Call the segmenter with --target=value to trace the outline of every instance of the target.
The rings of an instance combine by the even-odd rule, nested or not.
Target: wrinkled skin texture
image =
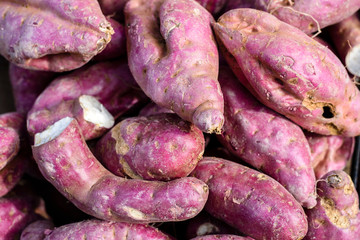
[[[26,69],[19,67],[14,64],[9,64],[9,76],[11,83],[14,98],[15,102],[16,111],[20,113],[25,114],[30,110],[37,97],[55,77],[56,76],[54,72],[38,71]]]
[[[188,176],[202,157],[205,146],[205,140],[202,132],[192,124],[183,120],[175,114],[169,113],[164,113],[145,117],[134,117],[125,119],[112,128],[107,134],[100,139],[96,146],[96,150],[98,157],[107,169],[119,176],[128,176],[132,178],[151,180],[169,180]]]
[[[125,11],[127,30],[127,40],[129,67],[136,81],[146,94],[157,104],[172,110],[185,120],[192,122],[201,130],[208,133],[220,133],[223,123],[223,98],[217,78],[218,72],[218,51],[212,33],[210,23],[213,19],[210,13],[193,0],[131,0],[126,4]]]
[[[46,237],[46,233],[49,232],[54,228],[54,224],[49,220],[38,220],[28,225],[22,232],[20,238],[20,240],[42,240]]]
[[[306,211],[309,223],[309,230],[304,240],[326,240],[349,239],[358,239],[359,237],[360,226],[359,201],[358,195],[350,177],[344,171],[332,171],[320,178],[324,181],[318,181],[318,195],[317,206],[314,208]]]
[[[312,158],[312,165],[314,169],[317,180],[327,173],[334,170],[343,170],[348,162],[351,158],[354,150],[355,142],[355,138],[351,137],[331,136],[325,136],[307,132],[304,133],[310,145]]]
[[[360,43],[360,21],[357,15],[355,14],[348,18],[330,27],[329,28],[329,33],[332,40],[334,44],[340,58],[345,64],[349,72],[354,75],[360,76],[360,67],[358,63],[357,59],[352,59],[351,54],[359,51]],[[356,53],[354,54],[358,56],[360,54]]]
[[[339,59],[326,47],[309,37],[298,29],[280,21],[268,13],[252,9],[237,9],[228,12],[221,16],[217,23],[213,25],[225,56],[236,75],[240,75],[239,70],[243,72],[246,78],[240,80],[250,90],[253,95],[265,105],[282,114],[302,127],[310,131],[325,135],[332,135],[355,136],[360,135],[360,122],[357,118],[360,114],[360,94],[354,82],[350,79],[346,70]]]
[[[127,179],[116,176],[111,173],[103,167],[90,151],[80,132],[77,122],[73,119],[61,133],[56,138],[41,145],[33,146],[33,155],[44,177],[51,183],[68,199],[81,210],[88,214],[100,219],[112,221],[123,221],[137,223],[143,223],[186,220],[195,216],[201,211],[205,204],[208,194],[208,189],[205,183],[195,178],[190,177],[177,179],[169,182],[149,181],[134,179]]]
[[[0,170],[4,168],[18,153],[20,148],[20,136],[23,130],[24,118],[20,113],[14,112],[9,113],[5,113],[0,115]]]
[[[97,0],[83,0],[79,1],[67,0],[6,0],[0,2],[0,45],[0,54],[4,56],[9,61],[21,67],[37,70],[55,71],[59,72],[72,70],[80,67],[86,63],[94,56],[103,50],[111,38],[113,31],[110,24],[102,13]]]
[[[255,239],[271,239],[273,240],[292,239],[296,240],[304,237],[307,231],[307,220],[304,211],[301,206],[287,190],[276,181],[264,174],[246,167],[234,162],[218,158],[205,157],[199,163],[191,175],[204,181],[209,187],[209,197],[204,209],[215,217],[227,223],[243,233]]]
[[[157,229],[153,227],[139,224],[123,223],[109,222],[92,219],[80,222],[68,224],[51,230],[52,228],[47,221],[38,221],[28,227],[24,231],[29,230],[27,234],[22,233],[21,240],[61,240],[65,239],[72,240],[84,239],[93,240],[98,239],[101,235],[101,239],[112,240],[120,239],[127,240],[139,239],[150,240],[171,240],[172,238],[161,232]],[[29,238],[33,235],[38,234],[39,238]]]
[[[280,0],[229,0],[225,10],[226,11],[237,8],[253,8],[271,13],[279,19],[300,29],[304,32],[309,34],[318,30],[318,27],[321,28],[337,23],[355,13],[360,7],[360,0]]]
[[[220,68],[219,80],[224,95],[225,109],[225,123],[223,129],[223,133],[217,137],[223,145],[233,154],[259,170],[272,177],[284,186],[304,207],[311,208],[316,205],[315,185],[315,177],[311,162],[310,147],[301,128],[284,117],[268,108],[256,100],[240,83],[232,73],[230,68],[224,66]]]

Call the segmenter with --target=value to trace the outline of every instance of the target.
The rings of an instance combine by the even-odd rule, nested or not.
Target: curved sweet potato
[[[177,179],[169,182],[149,181],[134,179],[127,179],[116,176],[105,169],[96,159],[90,151],[81,134],[77,121],[71,118],[65,118],[52,125],[46,130],[35,135],[35,144],[32,148],[34,157],[44,177],[51,183],[68,199],[83,211],[97,218],[113,221],[123,221],[137,223],[142,223],[172,221],[178,221],[192,218],[200,212],[206,203],[208,192],[207,185],[200,180],[190,177]]]
[[[213,19],[210,13],[193,0],[132,0],[125,5],[125,13],[127,29],[127,40],[129,67],[136,81],[146,94],[157,104],[172,110],[185,120],[192,122],[201,130],[208,133],[220,133],[223,123],[223,98],[217,78],[218,72],[218,52],[212,33],[210,23]]]

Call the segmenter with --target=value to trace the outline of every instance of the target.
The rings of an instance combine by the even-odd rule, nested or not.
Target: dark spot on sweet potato
[[[327,119],[333,118],[334,117],[334,113],[332,111],[331,107],[327,106],[323,106],[323,112],[322,116]]]

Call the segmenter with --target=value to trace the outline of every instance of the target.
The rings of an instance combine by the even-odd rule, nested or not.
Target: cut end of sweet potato
[[[74,119],[75,118],[66,117],[56,122],[52,125],[42,132],[35,134],[34,145],[36,147],[44,144],[54,139],[61,134]]]
[[[359,76],[360,76],[360,45],[358,45],[353,47],[352,47],[350,51],[348,53],[345,60],[346,66],[349,72],[354,75]]]
[[[100,127],[108,128],[108,129],[112,127],[114,124],[114,118],[102,104],[95,98],[91,96],[87,95],[82,95],[79,99],[80,104],[83,109],[84,113],[84,118],[85,120],[94,124]]]

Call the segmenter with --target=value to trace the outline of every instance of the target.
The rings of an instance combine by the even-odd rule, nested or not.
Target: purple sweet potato
[[[127,40],[129,67],[136,81],[146,94],[157,104],[172,110],[185,120],[192,122],[201,130],[208,133],[220,133],[223,123],[223,98],[217,78],[218,72],[218,51],[212,33],[210,22],[214,21],[210,13],[193,0],[132,0],[126,4],[125,11],[127,30]]]
[[[136,224],[117,222],[110,222],[97,220],[93,219],[94,220],[89,220],[65,225],[46,232],[44,240],[61,240],[65,239],[72,240],[84,239],[93,240],[101,238],[102,239],[111,239],[134,240],[134,239],[141,240],[169,240],[174,239],[153,227],[145,225],[140,224]]]
[[[22,232],[20,238],[20,240],[43,240],[46,236],[47,233],[51,232],[51,231],[54,227],[54,226],[53,222],[49,220],[44,219],[42,220],[38,220],[28,225]]]
[[[99,3],[102,11],[105,15],[113,15],[117,16],[121,18],[123,17],[123,13],[125,6],[125,4],[130,0],[98,0]]]
[[[116,175],[149,180],[168,180],[188,176],[202,157],[205,146],[205,140],[202,132],[195,126],[189,122],[183,120],[175,114],[171,113],[160,113],[162,114],[153,115],[146,117],[134,117],[125,119],[112,128],[108,133],[99,140],[96,146],[97,155],[106,168]]]
[[[360,123],[359,119],[360,111],[360,96],[359,91],[339,59],[329,49],[294,27],[282,22],[272,15],[268,13],[252,9],[235,9],[222,15],[214,27],[225,56],[236,75],[240,75],[239,70],[244,73],[245,77],[242,83],[265,105],[284,115],[302,127],[312,132],[327,135],[336,135],[353,136],[360,135]]]
[[[94,97],[99,100],[111,114],[115,117],[119,115],[119,109],[123,112],[122,96],[131,90],[138,87],[130,72],[126,62],[122,61],[117,61],[113,62],[102,62],[89,67],[85,67],[67,75],[59,77],[52,81],[50,85],[39,95],[28,115],[29,116],[34,112],[55,106],[64,101],[76,99],[82,95],[89,95]]]
[[[21,153],[20,153],[4,166],[0,171],[0,197],[6,195],[9,191],[13,189],[17,183],[18,183],[25,172],[26,169],[28,165],[28,157]]]
[[[27,128],[30,136],[34,136],[36,133],[44,131],[49,126],[53,124],[57,121],[65,117],[74,117],[78,122],[85,140],[93,139],[101,136],[114,125],[114,119],[113,117],[96,98],[86,95],[81,95],[78,99],[63,101],[51,108],[45,108],[30,114],[27,119]]]
[[[339,23],[329,27],[329,32],[332,40],[336,48],[340,58],[345,64],[348,71],[352,74],[356,76],[360,76],[360,66],[359,61],[360,55],[360,21],[357,15],[355,14],[344,20]]]
[[[25,114],[30,110],[37,97],[45,88],[55,76],[55,72],[38,71],[30,70],[19,67],[14,64],[9,64],[9,76],[11,83],[14,98],[15,102],[16,111],[20,113]]]
[[[229,0],[226,7],[226,11],[237,8],[253,8],[271,13],[279,19],[300,29],[306,33],[311,33],[316,31],[321,28],[337,23],[355,13],[360,7],[360,0],[295,0],[297,1],[289,0]]]
[[[217,235],[212,235],[200,236],[195,238],[189,239],[192,240],[253,240],[253,238],[248,237],[244,237],[235,235],[225,234],[221,234]]]
[[[46,130],[35,135],[35,144],[33,148],[33,155],[44,177],[51,183],[68,199],[81,210],[99,219],[114,221],[123,221],[137,223],[176,221],[186,220],[193,217],[199,213],[205,205],[208,194],[207,185],[200,180],[192,177],[181,178],[169,182],[151,181],[121,178],[112,174],[101,165],[89,150],[81,134],[77,121],[70,118],[65,118],[52,125]]]
[[[322,177],[317,186],[319,195],[316,207],[305,211],[308,217],[309,225],[309,230],[304,240],[327,240],[350,239],[358,239],[359,237],[358,233],[360,229],[359,198],[350,177],[344,171],[331,171]]]
[[[351,158],[354,150],[355,143],[355,139],[352,137],[330,136],[325,136],[307,132],[304,133],[310,145],[311,152],[312,158],[312,165],[315,172],[316,178],[320,178],[327,173],[334,170],[343,170],[348,162]]]
[[[75,69],[80,67],[86,63],[94,56],[103,50],[110,40],[113,30],[110,24],[102,13],[99,5],[96,0],[67,0],[63,1],[53,0],[30,0],[24,1],[8,0],[0,2],[0,45],[0,54],[4,56],[9,61],[21,67],[37,70],[43,70],[60,72]]]
[[[225,3],[229,0],[195,0],[212,14],[215,15],[219,13],[224,7],[227,4]]]
[[[311,208],[316,205],[315,182],[316,181],[311,162],[310,148],[306,138],[301,128],[281,115],[268,108],[256,100],[239,82],[228,67],[222,65],[220,69],[219,80],[224,96],[225,107],[224,109],[225,121],[222,134],[218,135],[218,139],[229,151],[249,164],[275,179],[285,187],[304,207]]]
[[[173,113],[173,111],[169,109],[162,107],[158,105],[153,102],[150,102],[144,107],[140,110],[139,115],[140,116],[149,116],[158,114],[163,113]]]
[[[17,239],[20,235],[22,230],[30,223],[40,218],[35,212],[36,207],[39,205],[39,199],[33,195],[25,194],[18,195],[13,193],[4,197],[0,198],[0,240],[12,240]]]
[[[205,182],[209,187],[209,197],[204,209],[215,217],[227,223],[243,233],[253,238],[266,240],[267,239],[278,240],[289,239],[302,239],[306,234],[308,226],[306,216],[302,207],[288,191],[283,186],[273,179],[264,174],[246,167],[234,162],[218,158],[205,157],[199,163],[191,175]]]
[[[112,36],[111,40],[107,45],[104,50],[94,57],[94,60],[101,61],[118,58],[121,56],[126,54],[126,43],[125,28],[122,24],[115,20],[111,18],[107,18],[110,23],[114,31],[114,33]]]
[[[0,114],[0,170],[4,168],[18,153],[20,148],[20,136],[23,128],[24,118],[21,114],[15,112]]]

